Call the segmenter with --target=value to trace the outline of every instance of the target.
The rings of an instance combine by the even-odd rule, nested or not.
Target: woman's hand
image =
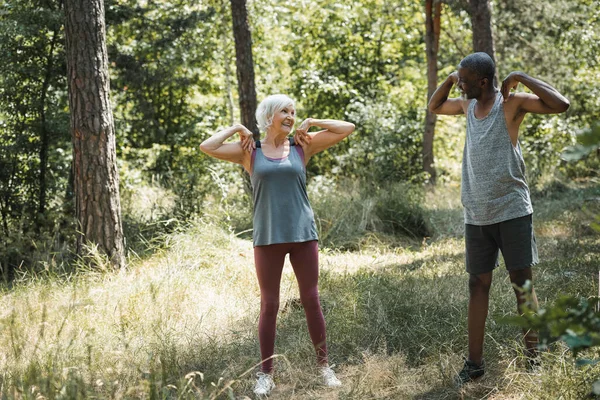
[[[240,137],[240,142],[242,147],[244,151],[252,152],[252,150],[256,147],[252,132],[243,125],[239,124],[235,126]]]
[[[303,147],[311,143],[312,137],[308,133],[309,128],[312,126],[313,118],[306,118],[295,131],[294,140],[296,143]]]

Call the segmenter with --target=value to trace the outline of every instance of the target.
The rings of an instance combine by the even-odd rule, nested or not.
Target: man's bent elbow
[[[570,108],[570,104],[569,100],[565,99],[562,101],[560,107],[560,111],[558,112],[562,113],[565,112]]]

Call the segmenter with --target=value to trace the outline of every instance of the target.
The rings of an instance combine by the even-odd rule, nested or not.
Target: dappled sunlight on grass
[[[257,331],[260,296],[254,268],[252,244],[209,222],[200,221],[184,230],[170,234],[152,257],[132,262],[127,270],[119,272],[85,272],[62,279],[22,279],[12,290],[5,290],[0,298],[0,376],[3,387],[34,387],[41,396],[73,385],[99,398],[148,397],[152,387],[172,397],[185,393],[188,398],[208,398],[222,391],[241,398],[252,395],[253,373],[259,358]],[[455,198],[447,200],[444,187],[436,189],[436,200],[427,207],[429,219],[447,224],[442,233],[424,240],[399,239],[383,235],[366,237],[359,251],[345,251],[323,248],[320,253],[320,284],[321,300],[328,328],[329,357],[344,385],[341,389],[325,390],[320,385],[295,277],[287,259],[282,279],[275,362],[277,388],[270,399],[363,399],[367,398],[422,399],[484,398],[495,399],[548,399],[544,386],[563,391],[565,399],[584,392],[576,386],[589,381],[600,368],[575,369],[572,358],[560,345],[547,354],[540,375],[524,371],[519,329],[501,322],[504,316],[514,315],[517,303],[503,264],[494,274],[486,336],[486,354],[489,370],[485,378],[460,390],[453,387],[452,376],[457,373],[466,350],[467,275],[464,270],[464,241],[457,228],[462,222]],[[542,305],[553,301],[559,292],[588,296],[597,292],[595,278],[600,260],[600,237],[577,229],[586,223],[585,214],[577,211],[578,192],[568,192],[558,203],[539,201],[536,223],[541,262],[534,270],[536,290]],[[449,187],[449,195],[456,196],[457,187]]]

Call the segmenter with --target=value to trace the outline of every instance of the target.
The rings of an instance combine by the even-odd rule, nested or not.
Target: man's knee
[[[469,289],[471,293],[485,293],[483,294],[489,293],[492,281],[491,277],[491,273],[489,274],[485,274],[477,275],[471,274],[469,277]]]
[[[532,273],[531,268],[525,268],[525,269],[510,271],[509,273],[511,281],[511,282],[519,288],[522,288],[528,280],[531,281],[532,279]]]

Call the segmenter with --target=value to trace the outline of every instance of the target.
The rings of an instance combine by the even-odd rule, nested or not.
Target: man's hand
[[[512,72],[503,80],[501,88],[501,92],[505,102],[507,101],[510,95],[510,91],[518,86],[519,82],[517,79],[519,75],[519,72]]]
[[[449,80],[450,78],[455,86],[457,85],[459,80],[458,71],[455,71],[449,75]]]

